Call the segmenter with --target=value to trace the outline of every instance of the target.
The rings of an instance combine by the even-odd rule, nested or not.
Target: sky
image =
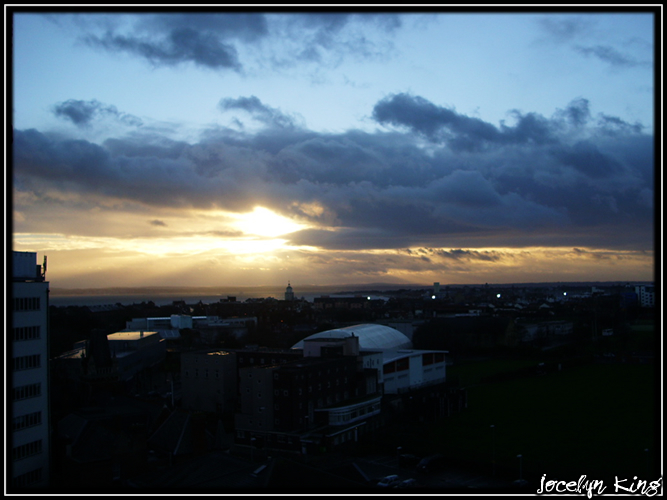
[[[10,160],[13,249],[48,256],[48,279],[55,288],[282,285],[328,285],[378,283],[415,284],[460,284],[571,281],[649,281],[654,279],[655,201],[655,143],[654,18],[652,12],[541,11],[496,13],[369,11],[359,13],[313,9],[309,12],[99,11],[25,11],[9,13],[13,28],[11,67],[13,139]]]

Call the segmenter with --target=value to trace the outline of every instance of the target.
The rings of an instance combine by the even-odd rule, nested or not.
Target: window
[[[28,414],[19,416],[14,418],[12,424],[12,431],[15,432],[27,428],[36,426],[41,425],[42,421],[42,415],[41,411]]]
[[[23,311],[32,311],[40,309],[40,297],[26,297],[24,298],[14,298],[14,311],[20,312]]]
[[[30,398],[37,397],[41,396],[41,385],[42,384],[38,383],[17,387],[13,389],[13,401],[17,401]]]
[[[40,338],[40,326],[29,326],[27,327],[17,327],[13,329],[13,335],[14,341],[20,341],[38,339]]]
[[[42,452],[42,439],[35,441],[22,445],[13,448],[12,453],[12,457],[14,461],[17,461]]]
[[[29,486],[42,480],[42,467],[34,470],[30,471],[13,478],[13,486],[18,487],[22,487]]]
[[[31,355],[13,358],[14,371],[24,370],[38,368],[41,366],[41,357],[38,353],[37,355]]]

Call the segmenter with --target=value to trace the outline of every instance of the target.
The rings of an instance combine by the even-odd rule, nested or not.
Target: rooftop
[[[159,333],[156,331],[126,331],[122,332],[119,332],[107,335],[108,341],[131,341],[146,337],[153,335],[157,335]]]
[[[387,326],[376,324],[361,324],[348,327],[320,332],[312,335],[292,346],[292,349],[303,349],[304,340],[318,339],[341,338],[355,336],[359,337],[359,345],[360,349],[374,349],[378,350],[397,349],[408,349],[412,348],[412,343],[409,338],[402,333],[395,329]]]

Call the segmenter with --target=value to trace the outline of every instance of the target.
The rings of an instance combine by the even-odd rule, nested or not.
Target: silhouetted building
[[[302,359],[284,364],[254,366],[240,370],[239,381],[240,408],[236,416],[236,443],[245,446],[287,450],[304,453],[330,448],[349,441],[357,441],[361,436],[378,428],[382,394],[379,380],[381,371],[380,359],[381,353],[359,353],[359,338],[352,336],[345,338],[319,338],[307,341]],[[363,362],[364,356],[377,357],[377,366],[373,369],[366,368]]]
[[[237,376],[236,353],[221,350],[202,351],[183,353],[181,359],[182,404],[185,409],[200,411],[223,413],[233,412],[235,408],[237,389]]]
[[[285,301],[293,301],[294,299],[294,293],[290,283],[288,281],[288,286],[286,287],[285,296]]]

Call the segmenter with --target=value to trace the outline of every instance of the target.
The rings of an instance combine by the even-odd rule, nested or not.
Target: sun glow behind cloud
[[[228,214],[238,220],[234,225],[245,233],[265,237],[275,237],[285,235],[307,227],[303,224],[298,223],[279,215],[272,211],[263,207],[258,206],[251,212],[243,214]]]

